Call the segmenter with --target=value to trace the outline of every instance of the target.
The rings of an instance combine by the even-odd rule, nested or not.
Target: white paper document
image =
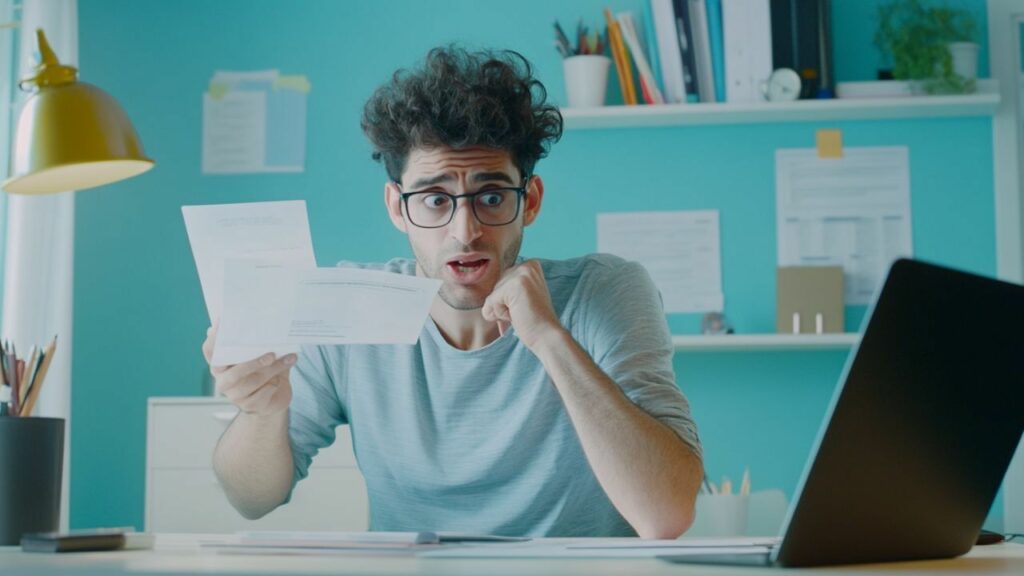
[[[598,251],[612,254],[641,263],[647,269],[660,292],[667,313],[689,313],[721,311],[724,305],[721,277],[719,214],[717,210],[696,211],[613,213],[599,214],[597,218]]]
[[[355,268],[300,268],[284,264],[258,262],[251,260],[227,260],[225,267],[224,290],[224,307],[214,352],[213,365],[233,364],[255,358],[258,354],[243,356],[228,355],[220,350],[267,350],[290,345],[309,344],[339,345],[348,344],[413,344],[417,341],[441,282],[434,279]]]
[[[819,158],[815,149],[781,149],[776,151],[777,244],[779,266],[842,265],[844,270],[844,296],[846,304],[859,305],[868,304],[883,281],[890,264],[899,257],[912,257],[912,247],[909,158],[907,147],[846,147],[841,158]]]
[[[210,80],[208,91],[203,96],[202,169],[203,174],[224,174],[286,172],[300,172],[304,170],[306,135],[306,100],[310,88],[308,80],[302,75],[281,75],[276,69],[250,72],[217,71]]]
[[[767,553],[780,540],[775,537],[765,538],[738,537],[734,538],[704,538],[665,540],[646,540],[635,538],[541,538],[522,543],[478,544],[443,547],[419,551],[416,555],[425,557],[472,558],[649,558],[665,555],[732,554],[748,554]]]
[[[236,259],[248,259],[267,264],[285,265],[302,269],[312,269],[316,267],[305,201],[282,201],[181,207],[211,324],[221,318],[224,306],[224,271],[226,261]],[[216,349],[218,356],[251,358],[267,352],[282,354],[298,351],[297,345],[282,345],[276,348],[247,348],[227,349],[225,345]]]

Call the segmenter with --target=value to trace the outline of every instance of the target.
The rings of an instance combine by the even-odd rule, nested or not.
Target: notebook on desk
[[[782,541],[765,553],[661,556],[670,562],[795,567],[956,557],[973,546],[1024,430],[1024,287],[904,258],[894,263],[866,321],[862,339],[851,353],[784,524]]]

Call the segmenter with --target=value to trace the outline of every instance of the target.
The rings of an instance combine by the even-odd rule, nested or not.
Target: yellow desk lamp
[[[11,175],[3,184],[3,190],[17,194],[42,194],[91,188],[135,176],[153,168],[154,161],[146,157],[140,140],[123,109],[112,97],[95,86],[77,81],[77,69],[59,63],[40,28],[37,33],[42,62],[36,67],[36,76],[20,81],[19,86],[25,91],[38,90],[26,102],[20,114],[12,148]]]

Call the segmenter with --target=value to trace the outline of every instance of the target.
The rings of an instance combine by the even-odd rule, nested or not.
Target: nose
[[[468,199],[460,199],[462,202],[457,202],[455,214],[448,226],[450,236],[464,245],[468,246],[481,235],[481,226],[473,213],[472,207],[469,203]]]

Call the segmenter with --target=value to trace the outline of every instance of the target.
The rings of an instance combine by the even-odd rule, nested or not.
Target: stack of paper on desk
[[[264,554],[268,553],[298,555],[348,554],[408,554],[419,553],[453,543],[489,543],[493,545],[514,542],[527,542],[529,538],[495,536],[491,535],[425,531],[417,532],[299,532],[277,531],[253,531],[202,541],[202,547],[226,553],[241,554]]]
[[[316,268],[305,203],[296,201],[183,207],[183,213],[211,322],[220,321],[211,365],[227,365],[250,360],[270,351],[280,355],[297,351],[300,344],[415,344],[441,282],[436,280],[383,272],[348,268]]]
[[[244,554],[332,555],[343,554],[405,554],[425,557],[466,558],[631,558],[694,554],[723,553],[733,554],[764,553],[779,542],[779,538],[690,538],[671,540],[645,540],[636,538],[521,538],[439,532],[244,532],[236,535],[202,542],[203,547],[223,553]]]
[[[485,543],[433,548],[417,552],[418,556],[433,557],[512,558],[649,558],[664,555],[710,554],[717,553],[741,554],[767,553],[772,545],[778,544],[779,538],[689,538],[670,540],[647,540],[635,538],[538,538],[528,542],[497,545]]]

